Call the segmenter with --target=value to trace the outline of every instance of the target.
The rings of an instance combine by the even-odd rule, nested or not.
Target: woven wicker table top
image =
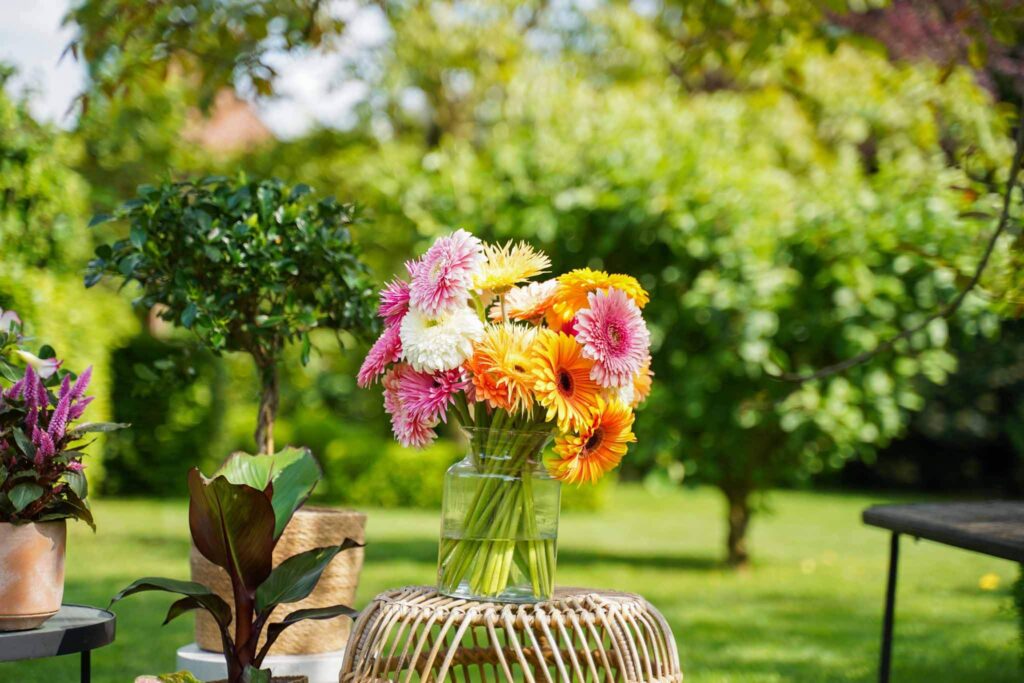
[[[512,681],[572,683],[576,681],[680,682],[683,677],[673,634],[661,614],[639,595],[579,588],[559,588],[551,601],[526,605],[471,601],[443,596],[431,587],[407,587],[379,594],[360,616],[353,629],[340,677],[341,683],[376,683],[386,681]]]

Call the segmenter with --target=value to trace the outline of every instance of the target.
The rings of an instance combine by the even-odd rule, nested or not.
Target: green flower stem
[[[442,588],[454,592],[467,576],[472,592],[484,596],[498,596],[507,588],[514,563],[529,578],[533,592],[539,597],[548,597],[553,589],[554,545],[551,539],[538,539],[532,480],[532,462],[547,441],[548,433],[526,431],[544,424],[530,416],[511,416],[502,410],[488,413],[478,404],[473,408],[476,428],[471,435],[474,462],[482,478],[466,511],[461,538],[443,538],[441,549]],[[457,404],[456,409],[461,421],[470,409]]]

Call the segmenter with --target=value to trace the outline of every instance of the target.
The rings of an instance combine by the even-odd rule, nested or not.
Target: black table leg
[[[81,683],[91,683],[91,650],[85,650],[81,653],[80,668],[80,679]]]
[[[899,555],[899,533],[894,532],[891,537],[889,567],[882,636],[879,678],[879,683],[889,683],[890,677],[892,643],[897,577],[897,571]]]

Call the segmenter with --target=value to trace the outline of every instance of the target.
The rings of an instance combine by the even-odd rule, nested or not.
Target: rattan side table
[[[675,641],[665,618],[642,597],[631,594],[572,588],[558,588],[552,600],[528,606],[463,600],[443,596],[431,587],[409,587],[380,593],[361,614],[352,630],[339,679],[340,683],[381,683],[387,681],[510,681],[574,683],[588,681],[621,681],[631,683],[680,683],[683,678]]]

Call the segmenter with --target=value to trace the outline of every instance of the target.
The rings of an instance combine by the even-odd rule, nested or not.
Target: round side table
[[[80,653],[80,679],[82,683],[91,683],[91,651],[114,642],[116,618],[114,614],[106,610],[74,604],[64,604],[56,615],[36,629],[22,631],[0,632],[0,662],[29,659],[38,659]]]
[[[573,683],[577,681],[618,681],[642,683],[680,683],[683,678],[674,637],[663,616],[639,595],[574,588],[558,588],[552,600],[530,605],[469,601],[447,597],[428,587],[408,587],[379,594],[361,614],[353,628],[339,679],[340,683],[381,683],[387,681],[512,681]]]

